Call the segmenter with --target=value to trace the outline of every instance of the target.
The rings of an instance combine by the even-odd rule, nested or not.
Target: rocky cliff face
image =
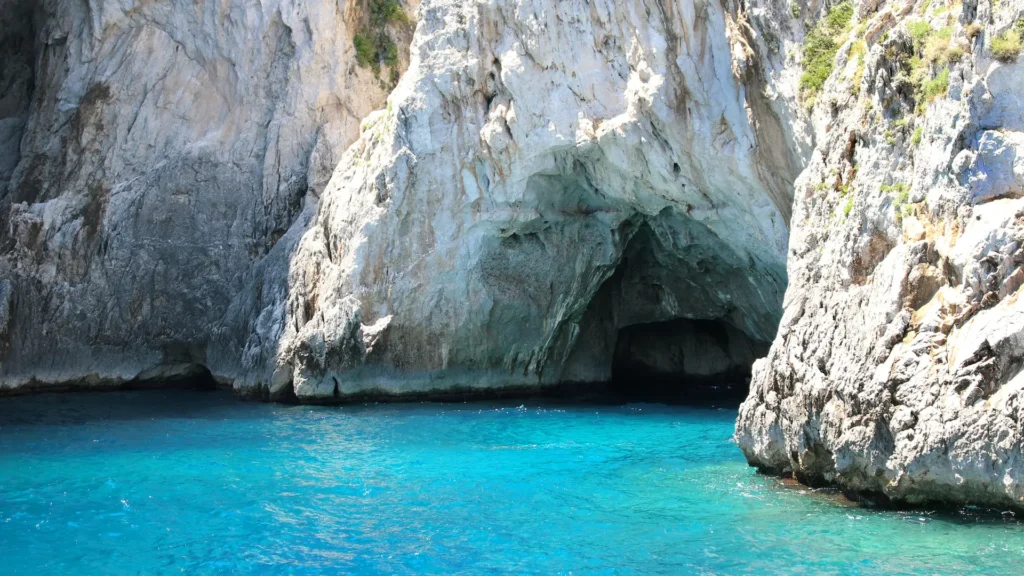
[[[833,483],[878,498],[909,502],[935,500],[1020,507],[1024,501],[1022,423],[1024,416],[1024,306],[1019,299],[1024,276],[1024,170],[1024,66],[1019,61],[1022,3],[862,2],[839,38],[836,65],[813,109],[818,145],[810,165],[797,182],[789,262],[790,284],[778,336],[766,360],[757,363],[750,396],[740,411],[736,439],[752,464],[812,483]]]
[[[745,351],[772,338],[781,312],[792,183],[801,166],[806,138],[790,116],[796,93],[775,87],[772,47],[751,29],[748,13],[740,7],[688,2],[472,2],[437,0],[422,5],[410,69],[383,109],[364,120],[362,137],[344,156],[289,264],[286,299],[263,308],[266,329],[248,342],[246,386],[270,382],[272,396],[293,391],[302,400],[323,401],[363,394],[388,395],[609,380],[620,329],[680,319],[695,319],[723,323]],[[705,339],[723,359],[711,372],[730,370],[736,352],[726,340]],[[686,343],[660,342],[668,355],[686,348]]]
[[[17,46],[19,67],[12,67],[5,166],[4,297],[2,382],[9,390],[52,385],[107,385],[205,369],[245,394],[321,402],[364,393],[395,394],[608,380],[616,359],[702,375],[736,372],[772,339],[780,316],[792,184],[810,150],[809,132],[793,116],[797,93],[779,78],[786,72],[770,10],[700,2],[428,2],[422,7],[408,73],[379,113],[383,92],[374,78],[354,65],[351,9],[380,10],[380,1],[342,9],[334,2],[214,3],[6,2],[12,9],[5,42]],[[679,337],[653,338],[667,321],[707,321]],[[360,137],[340,161],[325,190],[326,173],[364,115]],[[642,348],[616,344],[627,327],[630,342],[653,342]]]
[[[52,385],[100,385],[186,373],[223,362],[209,346],[244,326],[225,325],[223,315],[239,296],[247,273],[273,259],[278,242],[300,214],[307,197],[319,195],[346,146],[357,137],[360,119],[383,104],[388,86],[355,64],[352,26],[361,23],[360,6],[318,0],[270,2],[63,0],[1,0],[0,35],[4,63],[0,78],[0,380],[4,388]]]

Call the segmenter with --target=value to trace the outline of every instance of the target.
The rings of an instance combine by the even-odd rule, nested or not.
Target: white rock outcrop
[[[609,380],[619,329],[678,319],[717,320],[752,342],[769,342],[775,333],[784,286],[791,184],[810,142],[791,116],[796,94],[775,85],[774,61],[782,58],[752,29],[744,9],[700,2],[588,1],[546,2],[433,0],[422,4],[410,68],[383,110],[364,119],[361,137],[344,156],[289,264],[286,299],[263,307],[260,326],[246,347],[247,372],[239,386],[271,385],[271,397],[293,391],[303,402],[366,395],[401,395]]]
[[[361,14],[380,7],[313,0],[261,2],[3,0],[2,41],[14,65],[4,67],[0,170],[4,224],[0,238],[0,384],[5,390],[120,385],[206,370],[244,395],[320,402],[363,394],[394,395],[608,380],[616,355],[703,375],[741,371],[773,336],[781,310],[792,184],[810,150],[809,131],[791,115],[796,103],[771,10],[732,3],[430,1],[421,8],[409,73],[384,106],[383,84],[354,63],[353,39]],[[685,319],[712,322],[710,327],[642,349],[617,345],[619,329],[634,327],[629,341],[645,341],[637,326]],[[361,137],[341,159],[362,117]]]
[[[953,6],[885,2],[854,25],[838,55],[838,64],[814,110],[819,144],[809,166],[797,182],[789,260],[789,287],[779,334],[766,360],[756,363],[751,392],[740,411],[736,438],[751,464],[814,484],[836,484],[874,499],[921,503],[929,500],[1020,508],[1024,501],[1024,306],[1020,300],[1024,274],[1024,185],[1020,158],[1024,150],[1024,66],[1015,57],[996,62],[991,56],[992,42],[1024,16],[1021,2],[1002,2],[994,14],[989,6],[970,3]],[[933,96],[914,88],[914,71],[926,65]],[[878,31],[857,55],[858,30]]]

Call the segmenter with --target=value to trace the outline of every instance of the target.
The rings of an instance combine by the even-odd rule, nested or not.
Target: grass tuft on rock
[[[918,146],[921,142],[923,137],[923,127],[919,126],[914,129],[911,139],[911,143],[914,147]]]
[[[1014,28],[1007,30],[991,39],[990,44],[990,49],[993,57],[998,60],[1007,63],[1016,61],[1024,48],[1024,44],[1022,44],[1022,37],[1024,37],[1024,19],[1017,22]]]
[[[834,68],[836,55],[842,43],[843,36],[849,32],[854,10],[852,2],[846,1],[831,8],[824,18],[806,35],[804,44],[803,71],[800,82],[800,88],[805,98],[812,97],[821,90]]]
[[[943,68],[934,78],[923,81],[920,87],[921,95],[926,103],[930,103],[940,96],[944,96],[948,90],[949,84],[949,78],[950,72],[949,68]]]
[[[867,49],[866,41],[858,40],[852,46],[850,52],[850,58],[856,58],[856,65],[855,70],[851,79],[853,95],[859,95],[865,69],[865,61]]]

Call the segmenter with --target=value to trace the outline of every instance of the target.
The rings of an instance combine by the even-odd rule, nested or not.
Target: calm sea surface
[[[1024,525],[970,512],[954,515],[877,511],[850,506],[827,494],[807,491],[752,472],[731,440],[735,408],[686,408],[647,404],[618,406],[511,403],[376,405],[335,408],[295,407],[239,402],[221,393],[171,391],[36,396],[0,399],[0,574],[337,574],[1024,574]]]

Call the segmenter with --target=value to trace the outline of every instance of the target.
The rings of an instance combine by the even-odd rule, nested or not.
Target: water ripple
[[[922,512],[900,513],[857,508],[833,492],[811,490],[753,474],[730,439],[734,412],[711,408],[693,409],[644,404],[601,406],[466,404],[373,405],[338,408],[287,407],[242,403],[215,394],[160,392],[15,398],[0,403],[0,549],[4,574],[151,574],[171,572],[206,574],[475,574],[498,573],[545,574],[969,574],[1013,573],[1024,558],[1024,528],[970,509],[955,518]]]

